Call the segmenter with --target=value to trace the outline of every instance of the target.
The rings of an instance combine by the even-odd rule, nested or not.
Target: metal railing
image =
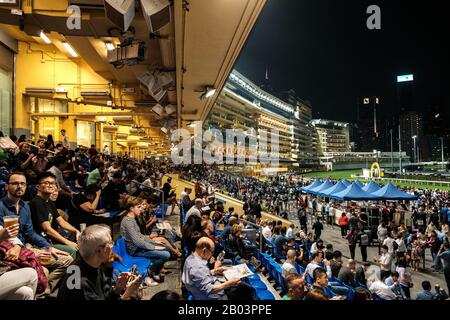
[[[450,187],[450,181],[437,181],[429,180],[411,179],[391,178],[372,178],[375,180],[393,182],[401,183],[418,184],[433,185]]]

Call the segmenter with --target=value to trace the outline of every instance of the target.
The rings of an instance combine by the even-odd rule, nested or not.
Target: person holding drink
[[[23,268],[12,270],[8,266],[4,266],[0,264],[0,300],[34,300],[38,282],[38,276],[36,271],[32,268]],[[3,218],[3,227],[0,226],[0,244],[4,241],[11,241],[16,238],[19,232],[19,221],[17,216],[12,216]],[[14,258],[11,251],[10,253],[6,254],[3,260],[7,261]]]
[[[44,267],[49,271],[48,278],[48,285],[44,294],[51,294],[56,288],[67,267],[71,264],[73,260],[68,254],[53,247],[41,236],[34,231],[31,218],[30,208],[22,199],[25,193],[27,184],[25,175],[21,172],[13,172],[8,176],[5,186],[7,193],[5,197],[0,200],[0,225],[8,232],[13,234],[14,228],[9,227],[4,228],[4,217],[18,217],[19,223],[19,230],[17,236],[12,242],[14,245],[5,255],[12,261],[18,260],[22,247],[27,243],[33,246],[31,249],[43,263],[49,263]],[[10,218],[6,218],[8,224],[10,224]]]

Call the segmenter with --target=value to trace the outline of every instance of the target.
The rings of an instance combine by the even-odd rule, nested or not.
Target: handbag
[[[0,243],[0,265],[9,267],[11,270],[23,268],[28,267],[33,268],[37,273],[38,279],[38,283],[36,293],[39,294],[44,292],[48,285],[47,281],[47,277],[41,264],[33,251],[25,247],[22,247],[20,253],[19,258],[15,261],[8,261],[2,260],[6,254],[7,251],[14,246],[8,241],[4,241]]]

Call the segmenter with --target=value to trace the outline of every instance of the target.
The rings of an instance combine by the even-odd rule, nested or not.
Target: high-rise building
[[[291,124],[293,128],[292,152],[299,162],[303,164],[308,164],[314,156],[312,151],[311,130],[309,124],[312,119],[312,108],[308,101],[306,101],[297,97],[295,91],[291,89],[285,92],[278,93],[277,96],[284,101],[295,107],[294,116],[291,120]]]
[[[441,151],[443,145],[443,141],[441,141],[440,137],[436,135],[426,134],[421,141],[420,149],[421,153],[421,160],[424,161],[441,161],[442,155]]]
[[[326,156],[333,153],[343,153],[351,151],[349,129],[349,124],[347,123],[329,120],[321,119],[313,119],[310,123],[313,129],[313,149],[319,157]]]
[[[447,159],[450,154],[450,147],[448,141],[450,141],[450,125],[449,127],[450,109],[445,107],[446,103],[443,101],[439,101],[439,104],[434,104],[426,108],[427,111],[423,120],[424,134],[427,138],[425,142],[426,144],[424,149],[423,149],[427,157],[431,160],[438,161],[442,161],[442,148],[444,151],[444,159]]]
[[[421,159],[420,152],[420,148],[421,144],[420,142],[423,137],[423,119],[422,114],[415,111],[408,111],[410,112],[405,112],[400,115],[399,121],[401,133],[402,151],[405,151],[408,156],[409,156],[413,162],[414,160],[418,161]]]
[[[357,151],[364,152],[370,152],[376,149],[380,150],[381,129],[380,124],[379,113],[378,109],[380,106],[380,97],[366,97],[359,100],[357,107],[357,121],[358,133],[355,140],[355,146]]]
[[[312,155],[311,140],[311,131],[308,125],[312,115],[311,107],[308,103],[296,97],[295,92],[290,91],[284,100],[263,90],[234,69],[229,77],[210,114],[205,125],[211,127],[224,130],[229,129],[241,129],[245,131],[253,128],[263,140],[264,135],[260,133],[267,130],[269,137],[276,129],[278,138],[280,162],[288,165],[299,166],[311,166],[318,162]],[[271,139],[267,139],[268,150],[270,149]],[[247,142],[246,148],[250,147]]]

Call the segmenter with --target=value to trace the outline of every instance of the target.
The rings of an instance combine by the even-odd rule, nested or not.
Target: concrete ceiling
[[[182,77],[182,102],[181,116],[183,120],[205,120],[224,84],[264,4],[265,0],[230,1],[221,0],[217,1],[199,0],[190,2],[189,11],[186,15],[185,22],[184,48],[183,55],[183,65],[186,70]],[[199,100],[200,92],[206,85],[217,89],[215,94],[212,98],[205,100]]]
[[[157,38],[150,39],[149,31],[142,13],[138,10],[132,24],[136,31],[135,39],[146,42],[146,59],[139,65],[117,69],[107,62],[105,41],[110,40],[117,41],[116,35],[109,32],[114,26],[105,16],[102,0],[35,0],[33,1],[23,1],[22,8],[25,12],[24,31],[19,30],[20,21],[19,16],[13,15],[9,9],[0,6],[0,27],[16,39],[30,43],[40,42],[39,33],[42,29],[51,37],[65,39],[91,68],[108,81],[118,85],[137,86],[138,82],[136,77],[146,70],[162,69],[176,71],[176,90],[170,91],[164,104],[177,104],[179,124],[184,127],[190,121],[205,120],[226,80],[266,0],[198,0],[186,2],[182,0],[173,0],[172,22],[159,30]],[[65,10],[69,4],[79,4],[82,10],[82,26],[80,30],[69,30],[66,25],[68,15]],[[217,89],[216,94],[207,100],[199,100],[200,92],[206,86],[211,86]],[[145,99],[152,100],[148,95]]]

